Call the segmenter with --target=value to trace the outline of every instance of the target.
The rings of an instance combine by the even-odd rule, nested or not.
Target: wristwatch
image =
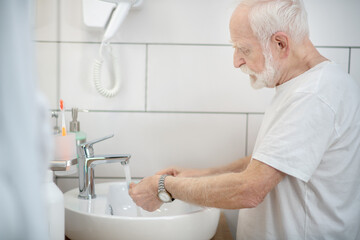
[[[165,203],[169,203],[173,201],[174,201],[174,199],[171,194],[167,191],[166,191],[165,187],[165,183],[164,182],[166,177],[168,176],[170,176],[165,174],[160,177],[158,187],[158,197],[161,201]]]

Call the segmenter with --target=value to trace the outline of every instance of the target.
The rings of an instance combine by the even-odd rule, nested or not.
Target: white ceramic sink
[[[65,206],[65,230],[66,236],[72,240],[105,240],[109,239],[134,240],[174,240],[178,239],[185,240],[207,240],[212,238],[216,231],[219,219],[220,213],[219,209],[201,207],[193,205],[177,200],[171,203],[163,204],[161,208],[154,212],[148,212],[137,207],[128,194],[125,182],[109,182],[111,183],[96,184],[95,188],[96,192],[96,198],[91,200],[78,199],[78,188],[69,191],[64,194]]]

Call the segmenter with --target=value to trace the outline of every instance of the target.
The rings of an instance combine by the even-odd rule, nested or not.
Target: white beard
[[[241,71],[250,76],[251,84],[251,86],[255,89],[260,89],[264,87],[268,87],[270,88],[275,87],[276,81],[276,75],[278,68],[273,60],[273,58],[270,50],[269,49],[265,49],[264,53],[265,63],[265,69],[260,73],[256,73],[249,69],[246,65],[246,64],[240,67]]]

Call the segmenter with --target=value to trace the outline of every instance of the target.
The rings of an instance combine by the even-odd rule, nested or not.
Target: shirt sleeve
[[[331,108],[317,95],[306,93],[296,93],[290,102],[275,112],[276,116],[269,129],[253,153],[252,158],[262,162],[275,168],[280,171],[297,178],[307,183],[320,163],[322,158],[330,143],[330,139],[335,130],[335,115]]]

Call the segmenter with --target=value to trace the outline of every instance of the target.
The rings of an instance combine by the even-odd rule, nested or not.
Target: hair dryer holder
[[[142,4],[143,0],[82,0],[83,6],[83,16],[84,24],[89,27],[106,29],[103,40],[108,41],[116,33],[120,26],[122,22],[126,17],[129,11],[133,9],[138,9]]]

